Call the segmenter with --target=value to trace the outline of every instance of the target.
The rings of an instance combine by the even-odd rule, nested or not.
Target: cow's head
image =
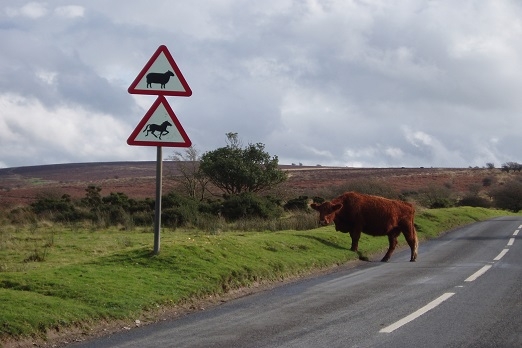
[[[341,203],[334,204],[330,202],[325,202],[321,204],[313,203],[311,204],[311,208],[319,212],[319,221],[320,225],[325,226],[331,223],[334,219],[336,214],[343,206]]]

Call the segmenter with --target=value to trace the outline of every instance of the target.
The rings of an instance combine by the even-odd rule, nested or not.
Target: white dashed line
[[[416,311],[394,323],[380,330],[381,333],[390,333],[401,327],[406,324],[414,320],[427,312],[436,307],[448,299],[456,293],[444,293],[444,294]],[[464,282],[472,282],[478,278],[490,269],[493,265],[485,265],[479,270],[467,278]],[[494,259],[494,261],[499,261],[510,249],[503,249]],[[512,246],[514,244],[515,238],[510,238],[507,244],[508,246]],[[513,236],[517,236],[522,226],[521,224],[515,232],[514,230]],[[462,286],[456,286],[459,287],[464,287]]]
[[[465,282],[470,282],[475,280],[482,275],[492,267],[492,265],[486,265],[466,279],[465,278]]]
[[[456,293],[446,293],[434,300],[418,310],[398,321],[380,330],[380,332],[385,333],[390,333],[419,317],[430,310],[436,307]]]
[[[503,249],[500,253],[500,254],[495,257],[494,260],[494,261],[498,261],[510,250],[508,249]]]

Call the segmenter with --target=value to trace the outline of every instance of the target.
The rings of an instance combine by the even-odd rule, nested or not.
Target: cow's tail
[[[142,132],[146,132],[148,129],[150,125],[147,125]]]
[[[409,261],[416,261],[417,256],[418,252],[418,244],[419,244],[418,240],[418,236],[417,231],[415,227],[414,219],[414,215],[413,214],[411,224],[412,228],[413,240],[413,246],[411,252],[411,260]]]

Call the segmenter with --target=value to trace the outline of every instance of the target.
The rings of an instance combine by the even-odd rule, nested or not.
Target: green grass
[[[0,228],[0,334],[0,341],[32,337],[45,340],[48,330],[60,330],[66,327],[88,327],[98,320],[136,319],[159,307],[169,307],[263,282],[272,282],[358,259],[358,255],[350,250],[350,239],[348,235],[335,232],[333,226],[306,231],[252,232],[225,232],[215,235],[208,235],[198,231],[162,230],[160,255],[152,256],[153,233],[149,230],[121,231],[115,228],[101,231],[76,226],[69,228],[42,224],[21,228],[6,226]],[[418,211],[416,219],[420,239],[433,238],[442,232],[458,226],[510,213],[473,207]],[[387,249],[387,238],[363,236],[359,246],[364,257]],[[401,236],[400,245],[406,244]]]

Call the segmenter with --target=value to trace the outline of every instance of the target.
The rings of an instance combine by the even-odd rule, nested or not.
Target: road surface
[[[451,232],[440,238],[422,243],[419,249],[418,262],[409,263],[409,249],[394,254],[389,263],[376,262],[382,256],[377,254],[375,262],[361,262],[357,267],[289,284],[232,301],[211,309],[191,314],[178,319],[138,328],[129,331],[74,345],[72,347],[116,347],[120,348],[167,347],[329,347],[522,347],[522,217],[504,217],[470,225]]]

